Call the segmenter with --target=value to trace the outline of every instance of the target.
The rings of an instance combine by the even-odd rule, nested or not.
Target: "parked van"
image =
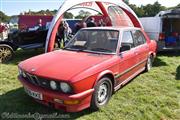
[[[162,11],[159,13],[154,17],[146,17],[140,18],[140,20],[143,26],[145,31],[149,36],[152,39],[156,40],[158,44],[158,51],[173,50],[180,50],[180,9],[176,9],[172,10]]]

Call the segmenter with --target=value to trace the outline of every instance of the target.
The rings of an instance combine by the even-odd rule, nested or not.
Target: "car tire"
[[[154,56],[150,55],[147,60],[146,67],[145,65],[145,70],[146,72],[150,71],[152,67],[153,57]]]
[[[96,85],[95,88],[95,90],[92,96],[91,103],[91,109],[96,110],[97,110],[106,105],[111,97],[112,95],[112,84],[111,80],[107,77],[103,77],[105,78],[100,79]]]
[[[9,61],[13,58],[14,54],[13,48],[10,46],[5,44],[1,44],[3,45],[0,45],[0,63],[4,63]]]

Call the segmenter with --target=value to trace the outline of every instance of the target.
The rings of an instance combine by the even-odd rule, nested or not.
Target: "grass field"
[[[17,69],[17,64],[21,61],[30,57],[41,53],[43,51],[34,52],[36,51],[18,51],[16,54],[15,59],[8,63],[0,65],[0,115],[8,114],[31,114],[38,113],[42,115],[50,115],[56,113],[62,117],[68,118],[72,119],[91,120],[95,119],[104,120],[166,120],[180,120],[180,53],[163,53],[159,54],[155,60],[153,69],[150,72],[141,74],[134,79],[128,84],[113,95],[108,105],[100,110],[98,111],[92,111],[89,109],[76,113],[67,113],[62,111],[49,108],[37,103],[27,96],[23,90],[22,86],[17,79],[18,70]]]

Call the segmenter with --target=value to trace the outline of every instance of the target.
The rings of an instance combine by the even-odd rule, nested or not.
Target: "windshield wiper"
[[[94,51],[105,52],[112,52],[114,51],[104,48],[94,48],[90,50]]]
[[[73,45],[74,46],[69,46],[68,48],[68,46],[63,49],[67,50],[71,50],[80,52],[85,50],[87,48],[85,46]]]

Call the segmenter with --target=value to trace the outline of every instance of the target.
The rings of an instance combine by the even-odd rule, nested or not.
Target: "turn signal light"
[[[81,102],[78,100],[64,100],[64,104],[68,105],[72,105],[79,104]]]
[[[75,105],[80,103],[80,101],[78,100],[63,100],[65,101],[58,99],[54,99],[54,101],[60,104],[71,105]]]

